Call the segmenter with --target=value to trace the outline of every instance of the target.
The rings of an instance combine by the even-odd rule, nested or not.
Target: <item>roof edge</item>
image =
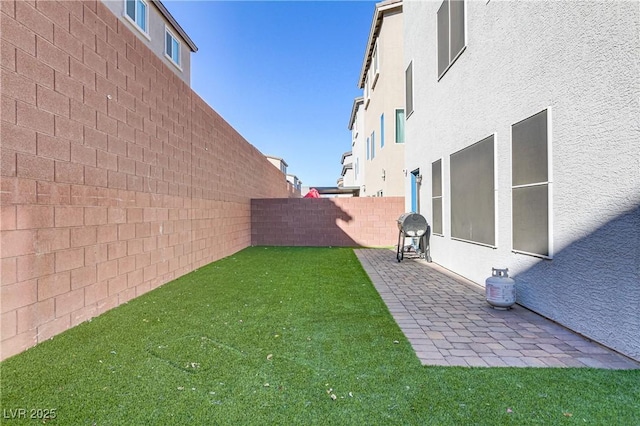
[[[160,0],[152,0],[153,4],[159,9],[162,14],[171,24],[185,41],[193,53],[199,51],[195,44],[179,24]]]
[[[369,35],[359,79],[358,87],[363,90],[368,68],[369,67],[372,53],[385,12],[387,12],[397,8],[402,8],[403,4],[403,0],[388,0],[376,4]]]

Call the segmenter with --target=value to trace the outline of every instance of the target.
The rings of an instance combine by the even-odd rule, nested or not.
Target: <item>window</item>
[[[374,159],[375,157],[375,132],[372,132],[371,137],[371,159]]]
[[[148,8],[146,0],[125,0],[125,14],[143,33],[147,34],[148,32],[147,24],[148,18]]]
[[[412,72],[412,61],[407,68],[405,74],[405,104],[407,115],[407,117],[411,115],[413,111],[413,95]]]
[[[432,232],[435,234],[443,235],[442,205],[442,160],[437,161],[432,163]]]
[[[547,109],[512,126],[512,178],[513,250],[520,252],[545,256],[550,256],[549,231],[549,201],[550,191],[548,156],[548,118]]]
[[[384,146],[385,137],[384,126],[384,115],[383,113],[380,117],[380,130],[381,148],[385,147]]]
[[[451,234],[452,238],[491,246],[495,246],[495,219],[494,136],[492,135],[450,156],[451,208]]]
[[[378,50],[377,43],[376,43],[373,51],[371,68],[372,66],[372,88],[374,88],[378,79],[379,73],[379,67]]]
[[[438,46],[437,50],[438,60],[438,78],[441,78],[451,65],[463,51],[465,46],[465,7],[464,0],[445,0],[440,7],[437,13],[437,42]]]
[[[367,76],[365,79],[365,88],[364,86],[365,92],[365,109],[367,108],[370,100],[369,96],[370,96],[369,77],[368,73],[367,72]]]
[[[169,29],[165,27],[165,53],[168,58],[176,65],[180,68],[180,53],[181,47],[180,43],[177,38],[173,35]]]
[[[404,143],[405,139],[405,115],[403,109],[395,109],[395,143]]]
[[[368,161],[370,158],[370,140],[371,139],[367,138],[366,145],[366,157]]]

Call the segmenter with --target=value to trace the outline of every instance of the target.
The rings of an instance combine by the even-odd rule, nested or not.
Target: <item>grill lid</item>
[[[421,237],[426,233],[428,225],[426,219],[421,215],[417,213],[403,213],[397,220],[397,225],[400,231],[404,233],[406,236],[415,237]]]

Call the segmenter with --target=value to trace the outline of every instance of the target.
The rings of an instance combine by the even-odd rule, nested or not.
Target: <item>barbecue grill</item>
[[[413,251],[420,258],[426,258],[427,262],[431,262],[429,251],[429,247],[430,227],[423,215],[411,212],[402,214],[397,220],[397,224],[399,231],[396,259],[399,263],[403,260],[405,252]],[[411,238],[411,244],[405,245],[405,238]]]

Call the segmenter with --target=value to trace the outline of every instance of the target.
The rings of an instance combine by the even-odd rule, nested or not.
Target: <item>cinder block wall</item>
[[[251,200],[251,227],[252,245],[301,246],[390,246],[397,244],[398,232],[396,219],[404,212],[404,197],[366,197],[368,198],[272,199],[261,199]]]
[[[251,245],[251,198],[288,197],[285,177],[173,73],[99,1],[2,1],[1,6],[1,248],[1,360],[193,270]]]

